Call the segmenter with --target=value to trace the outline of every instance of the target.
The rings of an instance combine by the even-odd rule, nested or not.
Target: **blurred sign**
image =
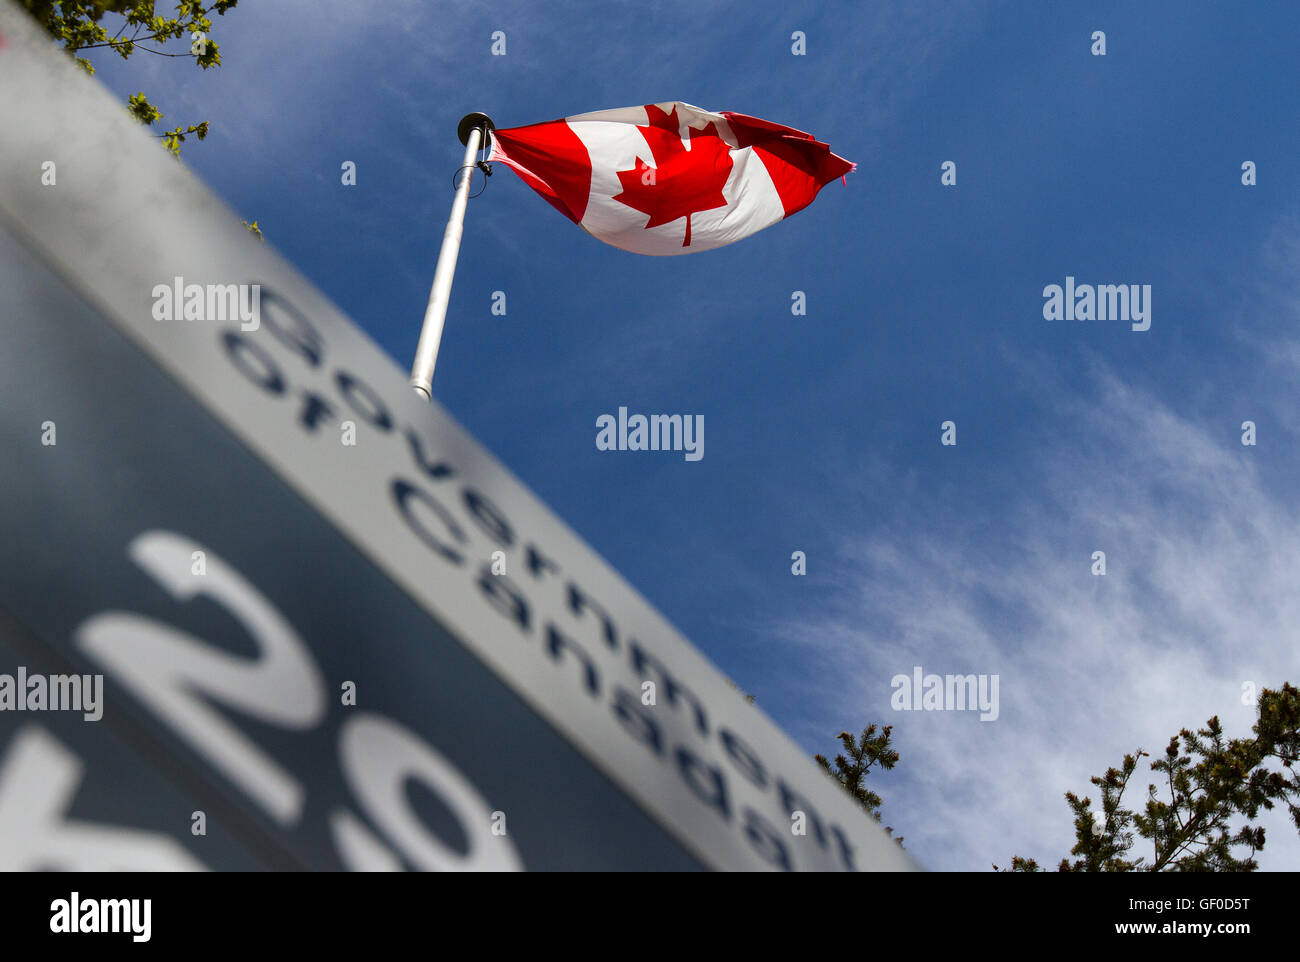
[[[232,869],[913,869],[909,858],[648,604],[440,408],[414,396],[401,369],[128,118],[121,104],[73,66],[16,6],[0,1],[0,128],[0,463],[0,869],[158,867]]]

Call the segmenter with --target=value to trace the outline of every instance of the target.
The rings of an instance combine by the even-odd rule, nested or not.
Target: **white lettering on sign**
[[[104,665],[146,705],[170,723],[178,734],[234,781],[240,782],[254,799],[284,825],[301,815],[304,793],[301,783],[263,752],[211,702],[233,706],[257,720],[299,730],[312,727],[324,717],[324,683],[304,643],[271,603],[238,573],[209,551],[205,577],[191,574],[191,553],[203,547],[170,532],[152,531],[138,536],[127,550],[132,559],[177,600],[189,600],[204,594],[234,615],[260,649],[259,657],[251,660],[222,651],[180,629],[138,614],[118,612],[101,613],[82,624],[75,634],[81,649]]]
[[[178,843],[164,834],[69,819],[67,815],[81,781],[84,765],[79,758],[40,726],[22,727],[13,738],[0,765],[0,871],[28,871],[51,870],[86,872],[123,871],[185,871],[205,868]]]
[[[258,645],[259,657],[251,660],[227,653],[173,626],[137,614],[109,611],[89,618],[74,633],[81,649],[104,664],[110,673],[285,828],[300,822],[305,803],[303,784],[235,727],[210,701],[236,708],[254,719],[301,731],[315,728],[325,719],[325,685],[310,651],[280,611],[242,575],[211,550],[171,531],[148,531],[134,538],[127,551],[133,560],[179,601],[205,595],[229,610]],[[340,808],[330,818],[331,829],[344,866],[357,870],[399,869],[402,858],[418,869],[518,871],[524,867],[513,841],[490,832],[493,807],[451,762],[411,732],[384,716],[371,713],[349,717],[341,730],[339,752],[344,775],[370,819],[384,832],[396,855],[352,812]],[[464,856],[429,832],[409,804],[406,785],[413,781],[432,791],[455,816],[471,846]],[[193,576],[189,559],[198,550],[206,553],[207,574]],[[5,813],[3,786],[0,782],[0,820]]]

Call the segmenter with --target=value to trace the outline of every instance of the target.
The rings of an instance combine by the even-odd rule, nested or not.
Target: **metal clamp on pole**
[[[458,136],[466,148],[461,169],[465,173],[457,182],[450,215],[444,234],[410,378],[414,390],[426,399],[431,399],[431,384],[441,340],[463,229],[463,223],[477,152],[490,144],[491,132],[496,129],[489,117],[479,111],[465,115],[458,125]]]

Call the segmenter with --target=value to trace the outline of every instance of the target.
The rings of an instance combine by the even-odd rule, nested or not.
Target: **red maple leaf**
[[[726,206],[728,202],[722,192],[733,166],[729,145],[721,139],[714,123],[710,122],[702,131],[688,127],[690,150],[684,145],[676,108],[667,114],[655,105],[646,105],[651,126],[637,126],[650,147],[654,167],[637,156],[634,169],[616,172],[624,190],[612,198],[649,216],[645,230],[686,217],[686,227],[683,248],[691,244],[691,214]]]

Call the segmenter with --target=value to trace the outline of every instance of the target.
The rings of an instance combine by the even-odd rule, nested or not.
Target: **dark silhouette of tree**
[[[1261,811],[1285,804],[1293,822],[1300,831],[1300,776],[1293,767],[1300,758],[1300,690],[1285,682],[1280,690],[1262,690],[1252,737],[1226,740],[1217,715],[1195,733],[1185,728],[1171,739],[1162,757],[1149,765],[1162,784],[1149,783],[1145,807],[1139,812],[1124,806],[1124,795],[1141,759],[1150,755],[1141,750],[1125,756],[1121,765],[1089,780],[1100,789],[1101,807],[1094,811],[1091,799],[1068,791],[1064,796],[1074,816],[1076,843],[1071,850],[1074,859],[1061,859],[1057,871],[1255,871],[1259,866],[1254,856],[1265,847],[1265,828],[1251,823]],[[1035,859],[1014,856],[1006,872],[1042,871]],[[1151,842],[1151,855],[1132,856],[1137,837]],[[1234,821],[1242,817],[1246,823],[1233,830]]]
[[[837,735],[844,749],[834,757],[834,765],[820,754],[814,756],[817,763],[834,780],[878,822],[882,820],[879,810],[883,800],[877,793],[866,787],[865,780],[874,765],[884,770],[891,770],[902,756],[890,746],[892,726],[879,727],[872,723],[857,737],[845,730]],[[887,833],[894,834],[891,826],[885,826]],[[901,845],[903,837],[899,836],[895,840]]]

